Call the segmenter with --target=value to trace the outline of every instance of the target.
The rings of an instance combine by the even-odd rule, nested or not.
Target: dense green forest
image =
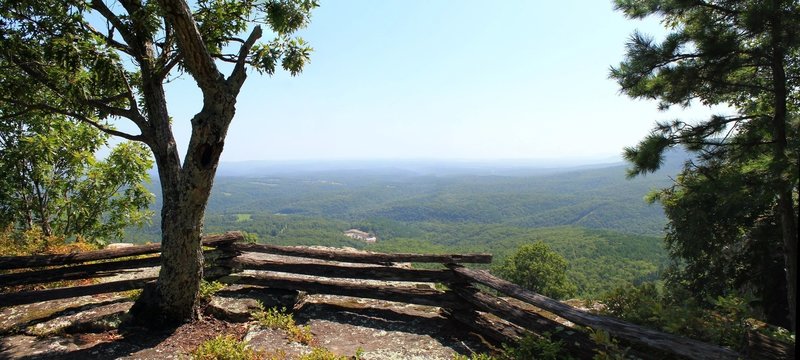
[[[274,175],[221,176],[216,181],[206,216],[206,231],[210,233],[237,230],[245,231],[262,242],[272,244],[346,246],[375,251],[396,252],[488,252],[494,254],[496,264],[522,245],[542,241],[569,261],[568,275],[577,286],[580,297],[593,297],[620,284],[657,279],[667,260],[660,238],[666,220],[660,206],[646,204],[644,197],[649,191],[669,184],[669,171],[676,171],[681,161],[676,153],[662,172],[646,177],[626,181],[623,166],[618,164],[589,168],[566,168],[543,171],[492,171],[477,169],[458,172],[419,172],[384,169],[331,170],[278,172]],[[128,240],[138,242],[159,240],[158,222],[148,227],[128,231]],[[380,241],[369,244],[343,236],[343,230],[357,228],[375,233]]]

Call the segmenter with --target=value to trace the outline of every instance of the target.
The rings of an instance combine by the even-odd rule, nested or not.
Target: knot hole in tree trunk
[[[198,149],[199,158],[200,162],[200,166],[204,169],[210,169],[214,165],[215,161],[214,161],[221,151],[221,147],[208,144],[201,144]]]

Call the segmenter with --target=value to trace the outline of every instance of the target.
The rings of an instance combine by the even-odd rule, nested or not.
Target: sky
[[[280,71],[272,77],[251,72],[237,101],[237,112],[227,138],[221,161],[272,160],[438,159],[445,160],[536,159],[582,158],[595,159],[619,156],[624,146],[635,145],[658,121],[679,116],[700,116],[698,111],[680,115],[658,112],[655,102],[633,100],[619,93],[618,85],[608,77],[610,67],[623,61],[626,41],[635,30],[657,35],[665,33],[657,19],[630,20],[614,10],[611,1],[474,1],[322,0],[320,8],[314,10],[309,27],[299,33],[314,49],[310,63],[297,78]],[[168,106],[172,114],[178,145],[185,149],[190,133],[189,119],[201,108],[201,97],[192,78],[186,76],[167,84]]]

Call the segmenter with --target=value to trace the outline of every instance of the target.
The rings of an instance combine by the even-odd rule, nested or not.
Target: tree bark
[[[797,277],[797,246],[798,236],[796,218],[797,214],[793,204],[792,191],[794,185],[792,181],[791,166],[786,154],[787,148],[787,106],[788,96],[785,63],[786,52],[783,46],[784,40],[780,2],[774,2],[775,10],[775,15],[772,20],[772,50],[771,59],[772,81],[774,100],[774,115],[772,120],[773,140],[773,163],[772,163],[775,188],[777,196],[777,209],[779,216],[784,246],[784,254],[787,283],[787,298],[789,310],[789,318],[792,330],[796,330],[796,299]]]
[[[166,21],[172,26],[183,61],[183,65],[196,81],[203,94],[203,109],[191,119],[192,132],[185,159],[181,165],[171,128],[161,79],[155,76],[161,72],[152,63],[152,42],[146,41],[143,47],[142,73],[145,99],[150,126],[149,142],[158,166],[163,198],[162,217],[162,266],[155,286],[147,286],[131,311],[137,321],[153,326],[177,324],[196,318],[197,295],[203,269],[203,259],[200,241],[205,210],[228,128],[235,113],[236,97],[246,77],[244,65],[236,66],[228,80],[220,73],[206,47],[188,5],[182,0],[162,0],[158,2],[162,8]],[[242,47],[240,57],[247,55],[251,46],[261,35],[261,27],[256,27]]]

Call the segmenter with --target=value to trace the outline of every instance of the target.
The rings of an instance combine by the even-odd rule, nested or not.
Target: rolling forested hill
[[[413,168],[371,167],[336,170],[328,169],[271,171],[265,168],[246,175],[217,177],[206,217],[206,232],[241,230],[255,235],[262,243],[347,246],[379,251],[450,252],[492,252],[498,261],[525,243],[541,240],[564,256],[570,263],[569,275],[578,285],[582,296],[590,297],[601,293],[617,283],[655,279],[667,261],[659,237],[666,221],[659,205],[647,205],[642,198],[651,190],[670,185],[669,175],[677,171],[680,161],[668,161],[664,171],[645,177],[626,181],[623,165],[552,169],[527,169],[523,167],[451,167],[438,170],[431,166]],[[357,228],[374,233],[380,238],[376,244],[367,244],[345,237],[342,231],[350,228]],[[158,241],[158,223],[150,227],[128,231],[131,241]]]

